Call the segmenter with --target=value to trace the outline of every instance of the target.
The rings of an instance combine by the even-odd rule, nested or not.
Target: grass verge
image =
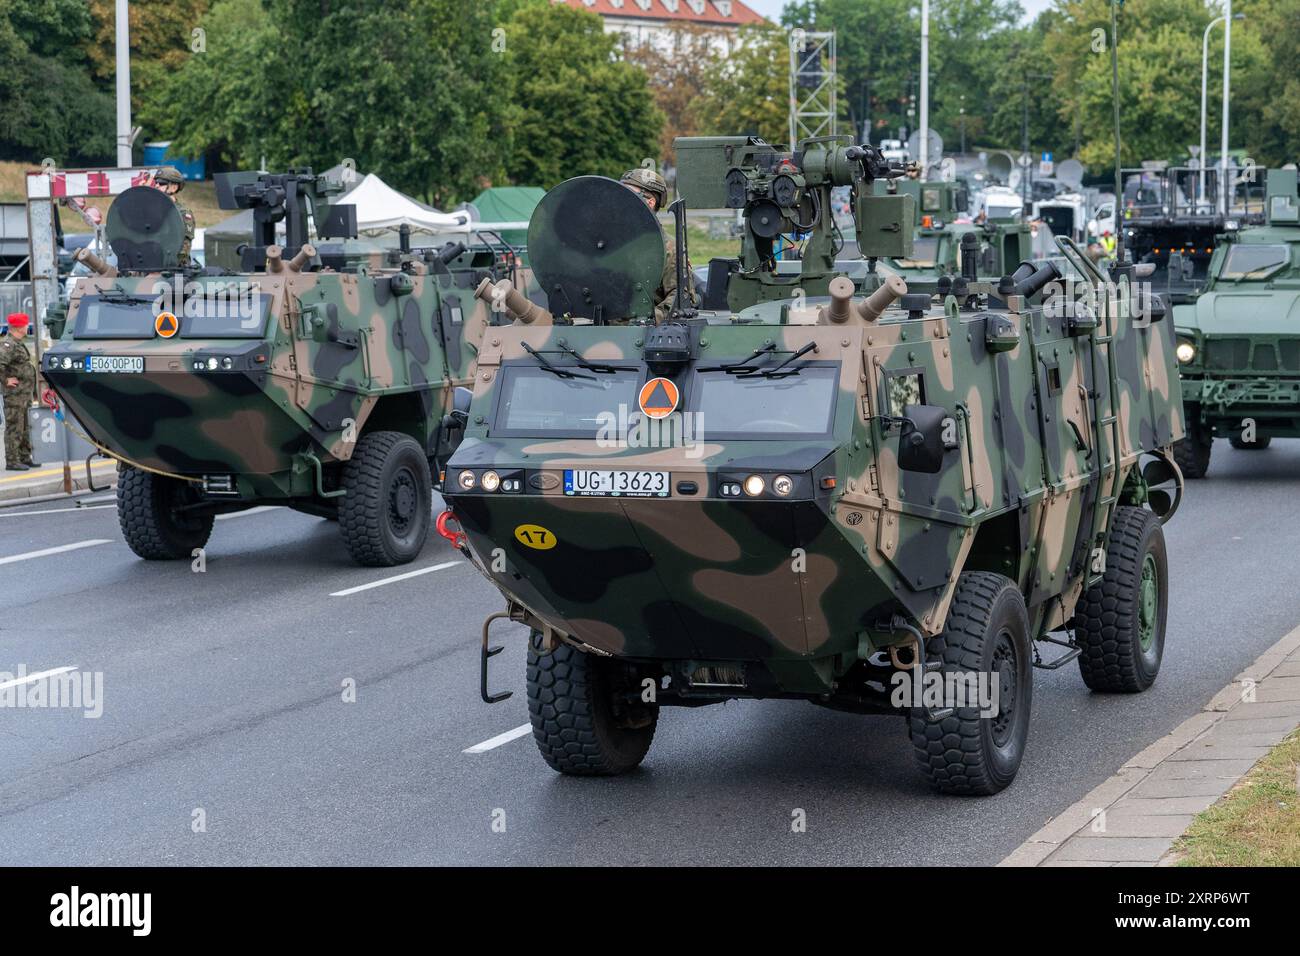
[[[1201,813],[1173,847],[1180,866],[1300,866],[1300,730],[1277,745],[1220,801]]]

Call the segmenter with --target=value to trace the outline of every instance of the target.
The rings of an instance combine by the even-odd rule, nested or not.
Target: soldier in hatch
[[[179,254],[179,263],[182,268],[189,266],[191,245],[195,234],[195,219],[190,209],[180,200],[178,195],[185,181],[179,170],[174,167],[167,166],[159,169],[155,175],[153,183],[155,187],[171,198],[182,218],[185,228],[185,239]]]
[[[627,171],[619,180],[628,188],[640,195],[651,211],[657,213],[666,206],[668,195],[667,185],[663,177],[653,170],[645,167],[639,167]],[[656,323],[666,322],[673,307],[677,285],[676,249],[674,241],[670,237],[666,242],[666,260],[661,280],[654,297]],[[688,260],[686,269],[687,287],[683,290],[685,299],[691,304],[696,304],[694,277]]]

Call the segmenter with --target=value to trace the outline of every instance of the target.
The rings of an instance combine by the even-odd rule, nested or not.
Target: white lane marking
[[[94,510],[115,509],[116,505],[97,505],[86,507],[75,507],[55,509],[48,509],[14,513],[15,514],[0,514],[0,518],[10,518],[21,517],[29,515],[40,515],[64,513],[71,513]]]
[[[0,690],[39,680],[48,677],[76,670],[76,666],[66,666],[30,674],[23,677],[14,679],[0,683]]]
[[[376,581],[331,593],[330,596],[335,597],[348,596],[363,591],[419,576],[428,573],[445,569],[463,563],[459,561],[451,561],[428,567],[419,569]]]
[[[215,520],[222,520],[247,516],[269,511],[276,510],[276,506],[257,506],[242,511],[217,515]]]
[[[64,545],[0,558],[0,565],[71,551],[103,544],[110,543],[108,539],[91,539]]]
[[[489,751],[526,735],[531,732],[531,724],[525,724],[493,737],[485,741],[465,749],[462,753],[469,754],[477,754]]]

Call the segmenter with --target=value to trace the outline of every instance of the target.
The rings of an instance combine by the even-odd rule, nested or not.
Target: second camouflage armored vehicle
[[[1182,471],[1189,478],[1202,478],[1209,468],[1213,439],[1226,437],[1235,449],[1256,451],[1267,448],[1274,437],[1300,437],[1300,207],[1296,169],[1280,169],[1267,173],[1267,224],[1231,229],[1220,236],[1209,264],[1205,288],[1192,304],[1174,306],[1173,314],[1187,422],[1187,439],[1175,448]]]
[[[352,260],[323,241],[319,250],[308,241],[309,214],[321,239],[356,236],[355,207],[329,203],[340,184],[305,170],[282,174],[228,174],[217,181],[223,207],[252,209],[256,229],[237,274],[177,266],[184,227],[166,195],[141,185],[118,196],[108,213],[107,235],[118,265],[79,253],[96,274],[77,282],[65,314],[50,322],[56,342],[43,358],[42,373],[93,441],[119,460],[118,507],[123,536],[136,554],[148,559],[187,559],[208,541],[215,515],[259,505],[280,505],[337,520],[348,552],[359,564],[383,566],[409,562],[421,552],[431,532],[432,470],[449,449],[442,419],[452,408],[454,387],[470,383],[478,340],[494,312],[473,293],[484,279],[509,280],[514,267],[488,250],[453,242],[437,250],[393,250],[385,262]],[[285,243],[276,245],[275,224],[285,222]]]
[[[865,296],[844,276],[830,278],[824,295],[741,312],[698,313],[680,299],[667,322],[654,325],[651,292],[664,263],[662,232],[643,205],[610,180],[584,176],[553,188],[534,213],[529,237],[534,266],[556,314],[522,303],[515,325],[488,330],[462,442],[447,465],[447,511],[438,526],[502,592],[507,606],[483,625],[481,692],[489,702],[509,695],[489,692],[489,625],[502,617],[530,628],[526,683],[533,734],[546,763],[563,774],[596,775],[628,772],[645,758],[664,706],[694,707],[736,698],[795,698],[846,711],[902,715],[921,772],[942,792],[989,794],[1011,784],[1027,748],[1033,669],[1077,660],[1086,684],[1097,691],[1141,692],[1155,680],[1162,658],[1169,585],[1161,522],[1175,511],[1181,484],[1167,449],[1184,434],[1170,327],[1157,307],[1145,318],[1133,312],[1131,274],[1121,271],[1112,286],[1064,240],[1062,252],[1095,281],[1099,307],[1053,293],[1056,268],[1025,263],[995,284],[961,277],[944,297],[912,293],[898,276],[880,278]],[[724,183],[768,234],[795,232],[835,185],[853,185],[859,243],[874,256],[906,254],[911,234],[895,227],[906,197],[871,195],[871,180],[899,173],[873,149],[825,139],[790,151],[739,136],[678,145],[684,199],[712,208]],[[731,279],[772,287],[759,258]],[[734,299],[753,302],[754,290],[732,290]]]
[[[934,281],[941,277],[961,275],[963,258],[975,257],[974,274],[986,278],[996,278],[1011,272],[1021,262],[1031,258],[1033,242],[1031,225],[1017,219],[988,219],[981,223],[973,222],[967,215],[969,202],[967,188],[955,182],[920,182],[908,179],[897,183],[895,189],[913,196],[916,204],[915,235],[911,255],[886,259],[885,265],[910,283]],[[883,192],[884,183],[877,181],[877,192]]]

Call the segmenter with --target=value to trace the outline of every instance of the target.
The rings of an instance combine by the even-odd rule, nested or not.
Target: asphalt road
[[[1125,760],[1182,721],[1300,620],[1294,553],[1300,538],[1300,442],[1277,442],[1266,452],[1236,452],[1218,441],[1209,479],[1191,484],[1184,507],[1169,526],[1172,598],[1164,666],[1156,686],[1141,696],[1101,696],[1086,691],[1075,666],[1035,674],[1034,717],[1027,756],[1015,785],[996,797],[979,799],[934,796],[916,771],[901,720],[834,713],[797,701],[746,702],[662,713],[654,746],[640,771],[617,779],[566,779],[546,768],[527,733],[475,754],[463,751],[525,724],[523,629],[498,623],[509,650],[494,660],[494,683],[516,695],[493,707],[478,700],[478,630],[485,615],[503,606],[498,595],[464,562],[391,581],[460,558],[436,537],[413,568],[355,569],[332,523],[275,508],[221,520],[208,544],[206,569],[140,561],[122,544],[111,499],[75,508],[66,501],[0,509],[0,671],[74,668],[103,674],[102,717],[88,719],[79,709],[0,709],[0,864],[994,864],[1046,821],[1117,770]],[[791,832],[794,809],[806,811],[807,832]],[[84,542],[100,542],[36,557],[8,558]],[[355,682],[355,702],[344,701],[346,683]]]

